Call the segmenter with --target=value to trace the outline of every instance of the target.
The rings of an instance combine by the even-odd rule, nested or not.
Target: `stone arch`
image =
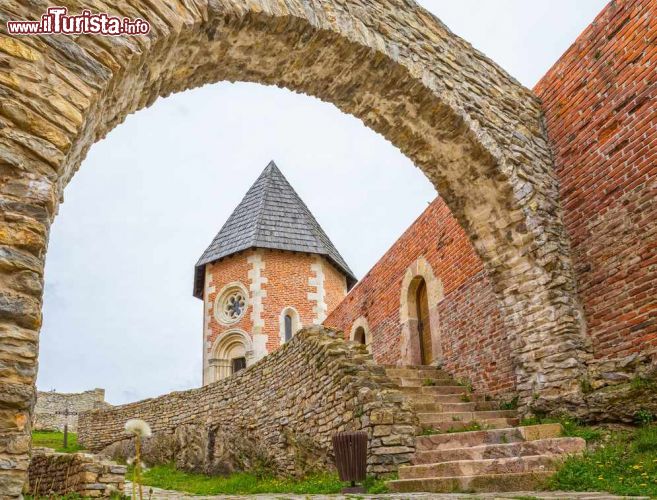
[[[357,338],[357,334],[361,329],[364,336],[364,344],[369,352],[371,353],[372,345],[372,338],[370,329],[367,320],[364,316],[360,316],[353,323],[350,331],[349,338],[352,341],[356,341],[360,342],[360,339]]]
[[[0,460],[10,465],[1,470],[9,496],[18,496],[24,479],[26,438],[35,391],[44,261],[49,230],[65,187],[91,147],[129,114],[153,103],[159,97],[218,81],[247,81],[280,86],[318,97],[355,116],[392,142],[429,177],[465,230],[488,271],[511,342],[522,401],[535,398],[580,401],[580,380],[588,354],[556,182],[538,99],[487,58],[448,30],[439,20],[413,2],[346,0],[249,0],[150,2],[107,0],[102,8],[111,15],[143,18],[152,25],[148,36],[124,37],[79,36],[0,37],[0,49],[3,101],[0,112],[0,199],[4,214],[0,221],[0,311],[1,355],[7,359],[0,383],[0,410],[7,415],[0,427]],[[10,2],[0,6],[1,20],[40,19],[44,4],[37,2]],[[87,0],[68,2],[69,11],[95,10],[98,4]]]
[[[253,344],[250,336],[244,331],[240,329],[232,329],[221,333],[215,341],[211,351],[209,362],[207,379],[209,383],[215,382],[231,375],[232,373],[231,361],[234,359],[244,357],[248,367],[253,361]]]
[[[419,257],[405,272],[400,289],[400,309],[399,313],[401,330],[401,359],[404,364],[418,365],[423,363],[420,356],[421,351],[417,333],[417,314],[416,293],[420,283],[424,282],[426,286],[429,309],[431,338],[433,357],[432,361],[439,364],[442,360],[442,350],[440,334],[440,326],[437,306],[444,297],[442,281],[436,277],[431,266],[424,257]]]
[[[280,346],[286,343],[285,321],[285,317],[289,315],[292,320],[292,337],[303,327],[300,316],[297,310],[291,306],[283,308],[279,316],[279,324]]]

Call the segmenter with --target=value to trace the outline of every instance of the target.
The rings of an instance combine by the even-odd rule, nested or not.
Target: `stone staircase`
[[[458,384],[442,370],[428,366],[386,367],[386,373],[397,385],[416,411],[421,426],[416,441],[416,451],[411,464],[399,466],[399,480],[387,482],[391,491],[400,493],[421,492],[439,493],[460,492],[504,492],[536,489],[554,473],[560,461],[567,455],[583,452],[586,442],[580,438],[561,437],[562,427],[558,424],[550,424],[518,427],[519,420],[515,410],[499,410],[498,404],[470,391],[464,386]]]

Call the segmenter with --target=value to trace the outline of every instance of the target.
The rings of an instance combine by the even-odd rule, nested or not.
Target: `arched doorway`
[[[17,498],[21,491],[28,449],[23,445],[31,416],[37,365],[44,263],[49,230],[65,187],[79,167],[89,148],[130,114],[151,104],[158,97],[222,80],[278,85],[331,102],[390,140],[428,176],[470,237],[490,276],[513,347],[523,401],[544,390],[579,399],[586,343],[570,258],[570,248],[562,220],[557,183],[539,100],[491,61],[465,43],[421,7],[407,2],[316,2],[256,0],[194,1],[169,6],[167,2],[129,3],[110,0],[102,4],[108,15],[139,17],[151,23],[149,37],[59,37],[57,43],[44,43],[39,37],[11,38],[3,47],[4,98],[1,130],[3,171],[0,186],[0,201],[12,215],[0,220],[4,260],[0,273],[0,331],[12,341],[0,345],[8,367],[0,378],[0,410],[7,415],[0,427],[0,458],[9,465],[0,472],[9,479],[8,496]],[[38,20],[44,13],[40,2],[16,2],[0,6],[3,19]],[[97,10],[94,2],[79,0],[66,4],[72,13]],[[556,356],[574,360],[567,368],[553,361]],[[549,345],[551,356],[543,355]]]
[[[417,286],[415,306],[416,306],[417,330],[419,338],[418,340],[420,349],[420,358],[421,364],[426,365],[430,364],[433,360],[432,336],[429,312],[429,305],[426,281],[421,277]]]
[[[407,269],[401,284],[400,297],[400,309],[399,313],[401,333],[400,358],[402,363],[407,365],[436,364],[442,362],[442,351],[440,321],[438,310],[438,305],[444,298],[443,284],[440,278],[436,277],[430,264],[424,257],[420,257]]]
[[[253,355],[252,348],[252,342],[249,335],[244,331],[235,329],[222,333],[216,341],[212,351],[211,356],[208,362],[208,372],[206,377],[207,383],[212,383],[228,377],[246,368]]]

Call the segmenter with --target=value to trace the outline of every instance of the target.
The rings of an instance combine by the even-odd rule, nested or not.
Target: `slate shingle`
[[[197,263],[195,269],[194,296],[202,298],[205,265],[241,251],[253,248],[265,248],[318,254],[326,257],[346,276],[349,289],[357,282],[353,273],[312,214],[272,160],[251,187]]]

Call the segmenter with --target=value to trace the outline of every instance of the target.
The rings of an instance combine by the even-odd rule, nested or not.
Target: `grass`
[[[235,473],[228,476],[209,476],[201,474],[190,473],[177,470],[171,465],[159,465],[144,472],[143,481],[144,486],[151,486],[164,489],[180,491],[201,495],[219,495],[223,494],[232,495],[275,494],[332,494],[339,493],[348,484],[340,481],[336,474],[328,473],[319,473],[302,479],[263,477],[248,473]],[[387,492],[387,488],[384,481],[368,478],[365,484],[368,493],[379,494]]]
[[[572,457],[568,459],[553,478],[551,483],[552,489],[578,491],[603,491],[620,495],[645,495],[657,498],[657,426],[648,426],[634,430],[616,431],[604,434],[603,442],[579,457]]]
[[[32,434],[32,443],[34,447],[46,447],[51,448],[58,452],[71,453],[83,450],[77,441],[77,434],[69,432],[68,435],[68,445],[65,449],[63,446],[63,432],[51,431],[34,431]]]

